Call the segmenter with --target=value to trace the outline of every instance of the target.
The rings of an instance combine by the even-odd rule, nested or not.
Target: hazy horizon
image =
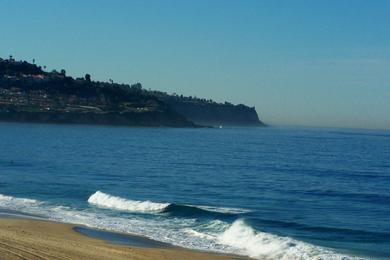
[[[390,85],[390,20],[388,16],[390,5],[389,1],[330,1],[322,2],[300,1],[172,1],[86,1],[78,2],[41,0],[32,2],[0,0],[0,21],[2,25],[2,40],[0,44],[0,57],[5,58],[12,54],[15,59],[31,61],[35,58],[37,64],[46,65],[48,70],[65,69],[67,74],[77,77],[90,73],[93,80],[107,81],[111,79],[119,83],[130,83],[141,82],[145,88],[230,102],[255,106],[261,120],[270,125],[290,125],[365,128],[390,129]]]

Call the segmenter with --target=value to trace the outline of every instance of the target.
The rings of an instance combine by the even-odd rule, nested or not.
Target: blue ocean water
[[[143,235],[164,242],[195,249],[241,254],[260,259],[341,259],[345,258],[390,259],[390,131],[317,128],[232,128],[210,129],[136,128],[95,126],[26,124],[0,123],[0,209],[35,214],[53,220],[82,224],[96,228]]]

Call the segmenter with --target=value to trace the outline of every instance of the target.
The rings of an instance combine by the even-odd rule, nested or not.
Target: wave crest
[[[89,197],[88,202],[99,207],[111,209],[131,212],[150,213],[164,213],[169,214],[173,216],[186,217],[193,216],[204,217],[208,217],[219,216],[224,217],[249,212],[248,210],[235,208],[221,208],[209,206],[179,204],[173,203],[160,203],[149,201],[139,201],[135,200],[127,199],[97,191]]]
[[[125,199],[120,197],[114,196],[98,191],[89,197],[88,202],[89,203],[97,206],[106,208],[119,210],[132,212],[151,213],[160,212],[170,205],[169,203],[159,203],[148,201],[141,201]]]

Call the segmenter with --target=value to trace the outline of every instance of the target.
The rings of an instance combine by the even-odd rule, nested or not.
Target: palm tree
[[[91,82],[91,75],[90,74],[86,74],[85,76],[85,80],[89,83]]]

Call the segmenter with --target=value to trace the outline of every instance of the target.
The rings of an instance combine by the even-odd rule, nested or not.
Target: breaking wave
[[[318,246],[313,245],[287,237],[283,237],[268,233],[256,231],[250,226],[245,223],[244,220],[240,219],[235,221],[228,229],[218,236],[218,240],[224,244],[236,248],[242,252],[239,253],[258,259],[328,259],[351,259],[349,258],[335,253],[331,251]]]
[[[147,213],[160,212],[170,205],[169,203],[159,203],[148,201],[141,201],[125,199],[120,197],[114,196],[98,191],[89,197],[88,202],[91,204],[101,207],[118,210],[125,211],[134,212]]]
[[[142,201],[127,199],[97,191],[89,197],[88,202],[93,205],[100,207],[105,208],[123,211],[155,214],[156,213],[165,213],[174,216],[180,216],[184,217],[189,216],[195,216],[199,217],[206,216],[210,217],[213,216],[226,216],[239,214],[249,212],[245,209],[229,208],[221,208],[208,206],[188,205],[184,205],[173,203],[160,203],[149,201]]]
[[[45,218],[56,221],[84,225],[89,227],[126,233],[142,235],[160,241],[188,248],[249,256],[258,259],[282,259],[337,260],[355,259],[355,258],[339,254],[325,248],[300,241],[288,237],[284,237],[256,230],[249,225],[242,219],[224,221],[216,218],[212,218],[202,221],[197,218],[179,218],[170,216],[171,212],[188,212],[185,214],[224,214],[220,212],[209,212],[204,209],[193,206],[130,200],[125,199],[100,192],[96,192],[88,198],[89,203],[106,208],[136,212],[150,212],[169,213],[163,218],[155,218],[122,217],[118,215],[107,214],[103,211],[97,211],[90,209],[81,210],[65,206],[57,205],[31,199],[0,195],[0,208],[15,210],[31,214],[38,214]]]

